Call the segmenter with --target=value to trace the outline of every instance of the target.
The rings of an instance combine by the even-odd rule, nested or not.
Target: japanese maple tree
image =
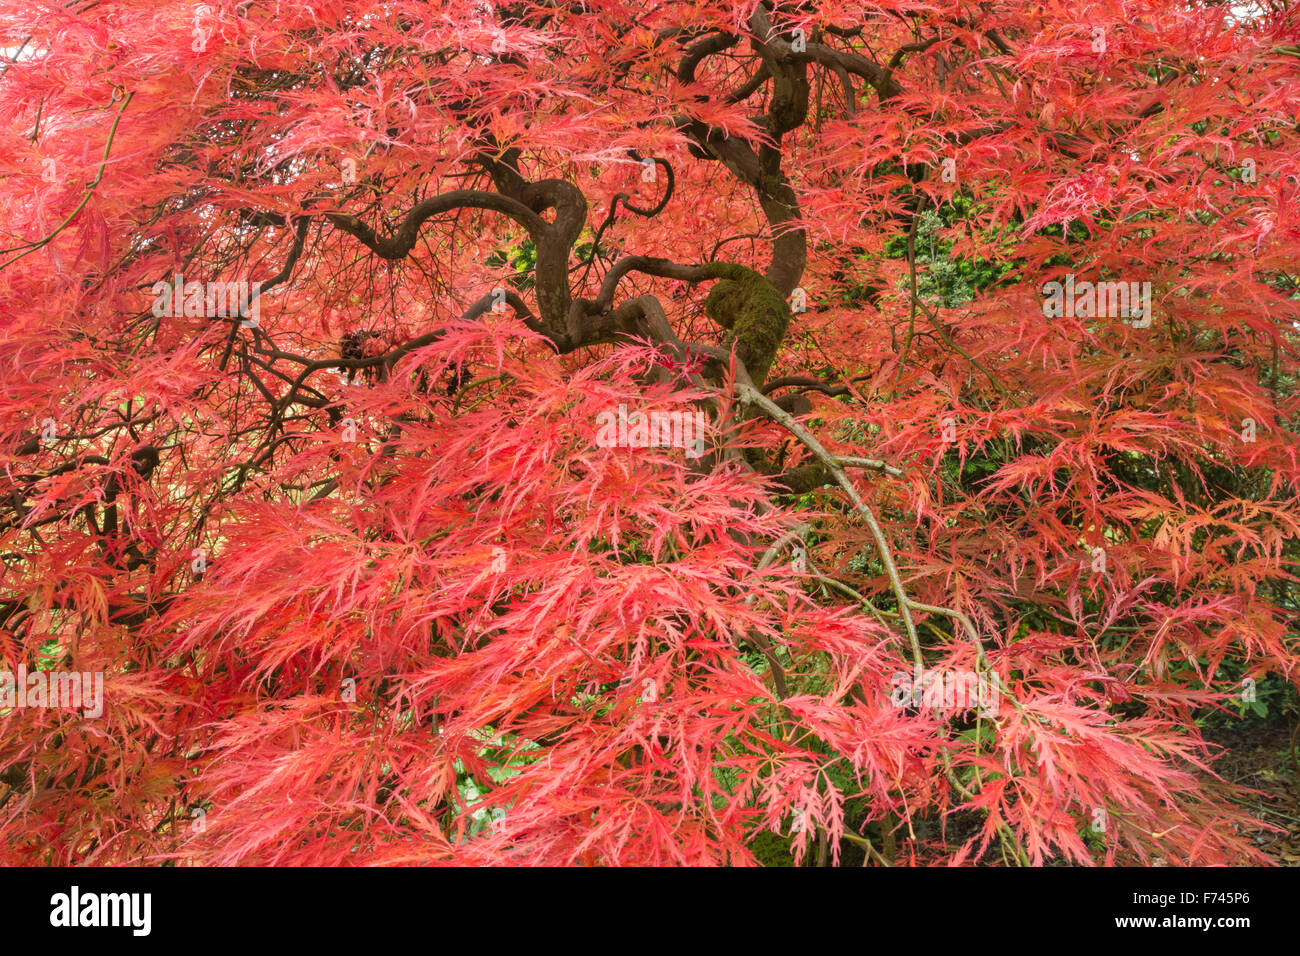
[[[803,863],[1259,863],[1239,794],[1217,775],[1197,717],[1237,701],[1267,673],[1296,683],[1300,475],[1297,453],[1300,23],[1289,3],[1100,2],[640,3],[33,1],[0,6],[0,366],[0,672],[102,674],[103,713],[28,700],[13,679],[0,703],[0,860],[25,863],[388,864],[398,863],[743,864],[789,855]],[[981,689],[980,708],[943,698],[955,673]]]

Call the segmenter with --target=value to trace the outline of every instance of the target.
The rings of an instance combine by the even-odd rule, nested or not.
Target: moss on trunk
[[[705,300],[705,312],[713,321],[732,331],[727,346],[734,342],[738,354],[756,385],[764,381],[792,317],[788,303],[762,275],[752,270],[736,267],[731,277],[718,281]]]

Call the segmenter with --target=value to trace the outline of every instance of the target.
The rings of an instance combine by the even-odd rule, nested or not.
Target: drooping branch
[[[737,382],[735,393],[742,404],[756,406],[764,415],[782,426],[804,444],[820,461],[844,491],[868,527],[889,580],[911,647],[918,683],[924,666],[924,661],[916,627],[911,615],[913,603],[907,594],[899,571],[893,557],[891,546],[872,509],[862,498],[856,487],[849,479],[840,460],[833,455],[802,425],[751,386]]]

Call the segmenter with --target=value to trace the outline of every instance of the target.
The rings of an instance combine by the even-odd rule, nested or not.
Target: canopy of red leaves
[[[11,863],[400,864],[749,864],[776,838],[798,861],[1238,864],[1257,861],[1238,796],[1219,780],[1194,720],[1266,674],[1297,680],[1294,564],[1300,549],[1297,446],[1300,26],[1290,5],[1111,0],[1092,3],[446,2],[34,2],[0,12],[0,369],[0,671],[102,673],[104,711],[0,705],[0,860]],[[995,713],[898,703],[898,675],[969,673],[1000,693]],[[602,417],[620,408],[700,422],[704,451],[602,439]],[[1132,285],[1130,308],[1048,308],[1050,282]],[[260,283],[253,316],[213,308],[208,283]]]

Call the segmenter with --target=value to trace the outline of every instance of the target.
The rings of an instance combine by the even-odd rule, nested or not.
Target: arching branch
[[[328,213],[324,216],[339,229],[357,238],[378,255],[389,260],[398,260],[408,255],[418,239],[420,229],[424,222],[433,216],[463,208],[475,208],[500,212],[524,226],[535,239],[547,229],[547,225],[538,214],[516,199],[499,193],[478,190],[464,189],[427,198],[419,203],[406,215],[393,237],[381,237],[368,225],[355,216],[341,213]]]

